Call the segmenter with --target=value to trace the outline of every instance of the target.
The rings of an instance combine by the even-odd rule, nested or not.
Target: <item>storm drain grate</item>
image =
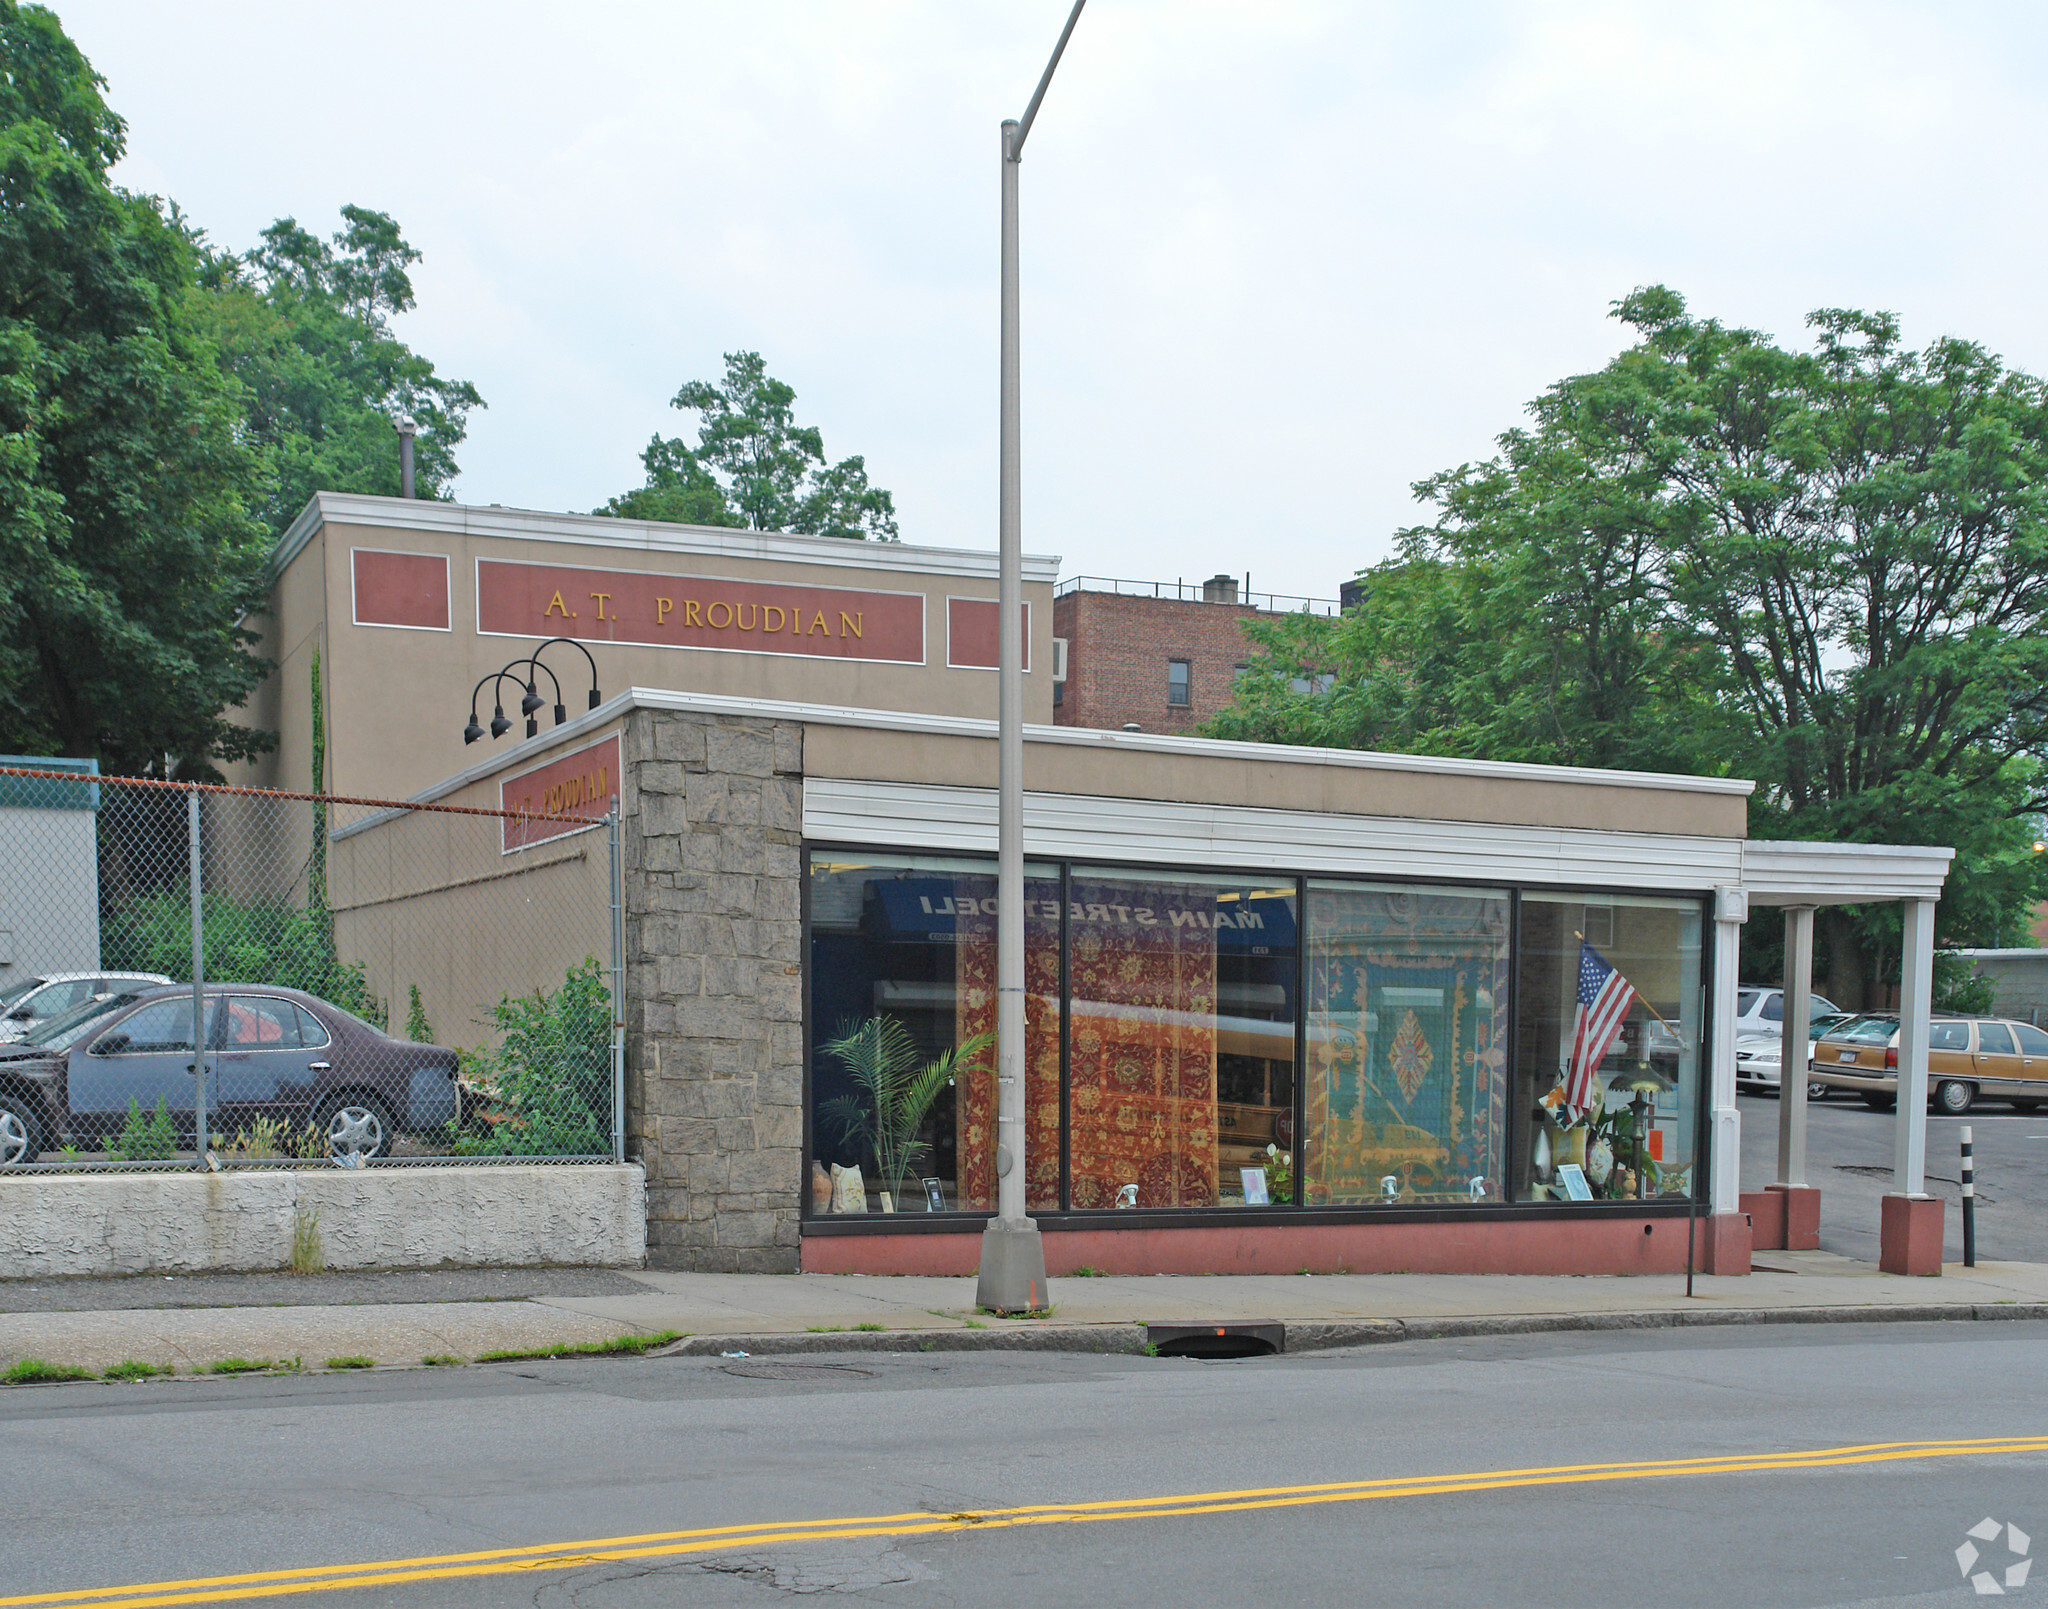
[[[737,1362],[722,1365],[722,1373],[745,1378],[776,1380],[814,1380],[838,1377],[873,1378],[877,1372],[847,1365],[758,1362]]]

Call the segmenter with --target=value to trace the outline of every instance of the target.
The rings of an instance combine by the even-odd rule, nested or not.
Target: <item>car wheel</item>
[[[31,1105],[20,1097],[9,1094],[0,1094],[0,1167],[16,1166],[36,1161],[41,1151],[40,1123]]]
[[[1873,1111],[1884,1112],[1892,1110],[1895,1105],[1895,1096],[1874,1092],[1862,1093],[1861,1099]]]
[[[313,1120],[313,1126],[327,1138],[331,1154],[338,1156],[356,1155],[366,1162],[388,1155],[396,1130],[388,1110],[377,1098],[358,1095],[333,1096],[322,1103]]]
[[[1973,1106],[1976,1092],[1972,1084],[1958,1080],[1942,1080],[1933,1091],[1933,1104],[1943,1115],[1958,1116],[1967,1113]]]
[[[1825,1099],[1830,1091],[1830,1086],[1818,1080],[1809,1080],[1806,1087],[1806,1095],[1809,1100],[1816,1100]]]

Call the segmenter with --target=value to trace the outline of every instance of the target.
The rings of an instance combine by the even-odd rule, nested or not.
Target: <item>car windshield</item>
[[[8,988],[4,993],[0,993],[0,1013],[11,1007],[32,991],[42,986],[47,980],[41,977],[30,977]]]
[[[95,1023],[112,1013],[135,1003],[141,997],[134,993],[124,993],[101,1000],[89,1000],[36,1026],[25,1034],[22,1042],[33,1046],[66,1049]]]
[[[1898,1019],[1890,1016],[1863,1015],[1850,1017],[1826,1030],[1828,1038],[1862,1044],[1887,1045],[1898,1030]]]

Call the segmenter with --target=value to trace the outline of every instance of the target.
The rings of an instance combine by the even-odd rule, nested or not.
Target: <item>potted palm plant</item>
[[[892,1212],[904,1178],[912,1174],[932,1147],[918,1133],[939,1093],[959,1075],[979,1071],[979,1058],[994,1041],[993,1033],[978,1034],[921,1065],[918,1049],[908,1029],[896,1018],[878,1015],[863,1022],[842,1025],[838,1034],[821,1048],[846,1067],[857,1092],[821,1104],[819,1116],[839,1129],[842,1140],[874,1155],[883,1212]]]

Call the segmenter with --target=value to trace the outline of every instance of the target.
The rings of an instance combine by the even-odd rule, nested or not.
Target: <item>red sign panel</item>
[[[446,631],[450,630],[449,559],[443,555],[356,549],[352,551],[353,620],[355,624]]]
[[[509,853],[579,831],[604,818],[620,785],[620,741],[615,734],[595,745],[557,759],[528,772],[500,781],[500,809],[513,813],[501,819],[503,852]]]
[[[996,600],[950,597],[947,601],[947,663],[950,668],[998,668],[1000,608]],[[1029,672],[1031,651],[1030,606],[1027,601],[1023,606],[1023,670]]]
[[[924,658],[924,595],[721,577],[655,574],[479,559],[476,564],[479,632],[528,638],[558,636],[613,643],[923,664]]]

